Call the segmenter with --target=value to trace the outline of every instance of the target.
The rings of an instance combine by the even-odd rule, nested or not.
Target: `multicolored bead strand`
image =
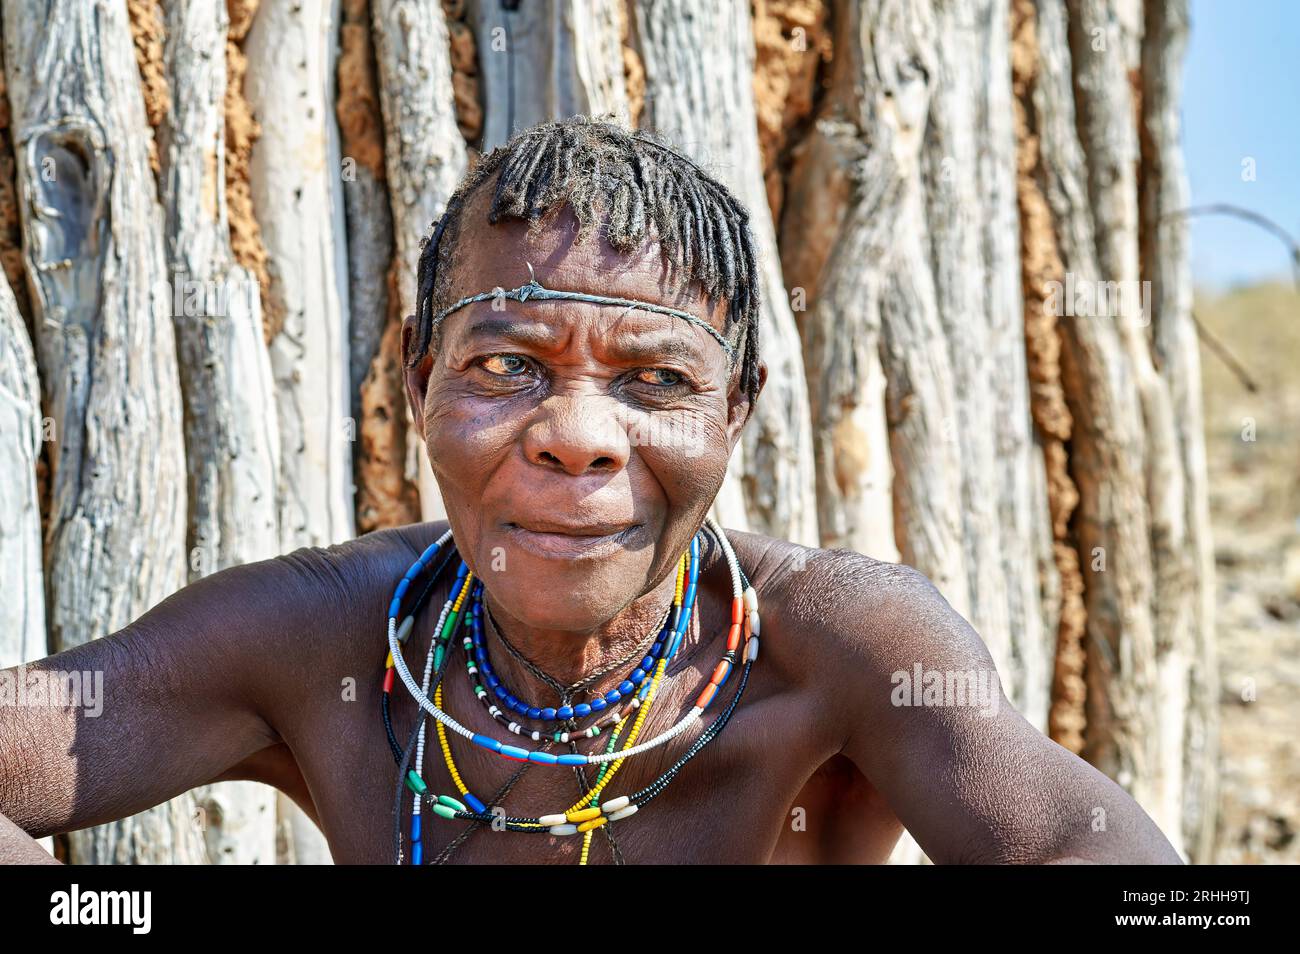
[[[389,743],[401,765],[414,751],[415,763],[403,781],[413,794],[411,863],[422,864],[421,808],[424,803],[439,817],[483,823],[503,823],[507,830],[556,835],[583,834],[579,863],[588,864],[592,836],[597,829],[631,816],[664,791],[685,764],[698,755],[728,724],[745,690],[758,653],[761,628],[757,595],[742,570],[726,535],[710,517],[707,528],[718,541],[731,575],[733,594],[731,618],[724,653],[689,711],[674,725],[648,741],[637,743],[671,660],[679,650],[692,616],[698,580],[699,548],[698,535],[678,565],[673,597],[658,639],[630,675],[613,690],[581,706],[534,707],[525,704],[508,691],[492,673],[482,636],[483,588],[463,560],[438,620],[419,686],[401,655],[414,625],[414,619],[439,573],[434,575],[407,614],[401,615],[401,603],[416,578],[428,568],[452,537],[448,530],[420,556],[399,582],[388,611],[388,650],[381,706]],[[600,766],[594,784],[566,812],[531,817],[495,816],[471,793],[454,761],[447,729],[507,759],[534,764]],[[443,707],[442,673],[451,656],[452,639],[458,626],[466,632],[461,642],[467,657],[467,675],[491,716],[516,735],[528,735],[548,743],[600,735],[600,721],[612,730],[603,752],[554,754],[504,744],[460,725]],[[739,662],[742,667],[737,688],[725,708],[669,769],[636,793],[599,801],[625,760],[671,742],[703,716]],[[427,714],[433,716],[445,764],[460,798],[430,793],[422,778]],[[389,697],[398,678],[422,710],[409,748],[402,750],[392,732]],[[549,734],[523,728],[487,698],[488,688],[513,713],[534,721],[566,721],[604,712],[601,720],[584,730]],[[621,717],[605,710],[625,700],[631,705]],[[490,677],[489,687],[476,678],[475,663]],[[453,555],[449,548],[438,571]]]
[[[591,844],[594,834],[594,830],[585,832],[579,864],[585,866],[588,862]],[[608,744],[607,751],[612,751],[626,721],[625,716],[613,730]],[[603,788],[601,783],[608,771],[610,766],[607,764],[600,767],[593,791]],[[593,794],[588,802],[589,806],[598,806],[598,793]]]
[[[399,678],[420,707],[452,731],[494,754],[513,761],[526,761],[547,765],[569,766],[589,764],[596,765],[619,758],[639,755],[667,743],[691,726],[702,714],[706,705],[697,704],[678,724],[650,740],[642,743],[625,753],[590,754],[568,753],[556,756],[539,750],[529,750],[502,742],[464,727],[435,704],[415,681],[401,654],[396,632],[396,617],[390,614],[388,628],[390,655]],[[689,619],[689,614],[682,613],[667,652],[668,659],[676,652]]]
[[[450,810],[438,813],[444,817],[468,820],[503,822],[507,830],[558,835],[585,833],[605,824],[629,817],[663,791],[684,765],[692,759],[725,728],[747,685],[751,669],[758,656],[759,613],[757,595],[746,579],[725,536],[717,531],[723,551],[727,555],[733,582],[733,612],[726,656],[735,657],[741,632],[745,637],[742,674],[737,692],[719,717],[672,767],[638,793],[609,800],[597,806],[590,805],[591,791],[566,812],[534,817],[501,817]],[[719,664],[701,696],[707,706],[727,679],[733,667]],[[625,748],[614,755],[612,745],[606,752],[617,765],[631,749]]]
[[[492,696],[480,677],[480,667],[486,659],[486,650],[483,632],[481,595],[476,595],[471,606],[472,632],[465,640],[466,668],[474,692],[491,717],[510,732],[539,741],[548,737],[556,743],[568,743],[571,738],[591,738],[600,734],[602,729],[614,725],[622,716],[617,710],[604,712],[601,719],[576,735],[565,731],[544,732],[538,729],[531,729],[513,720],[492,701]],[[661,631],[669,620],[672,609],[671,605],[659,626],[662,635],[652,646],[642,663],[647,659],[653,661],[667,645],[667,634]],[[609,708],[610,702],[602,701],[599,707],[595,704],[571,707],[572,715],[565,718],[580,718]],[[640,703],[634,695],[628,702],[633,709]],[[612,704],[616,705],[625,699],[622,693]],[[481,588],[475,594],[481,594]]]
[[[487,655],[480,628],[474,631],[474,658],[477,664],[474,674],[481,670],[482,683],[505,707],[521,717],[536,721],[567,721],[573,718],[584,718],[616,704],[640,685],[653,669],[661,650],[659,644],[652,648],[637,667],[616,687],[589,703],[582,703],[576,706],[546,707],[530,706],[520,700],[504,686],[494,672]],[[672,605],[680,611],[682,579],[686,557],[679,565],[676,599]],[[658,628],[663,628],[668,623],[671,607]],[[667,633],[662,649],[667,650]]]
[[[436,637],[432,642],[424,674],[422,688],[427,695],[432,679],[434,670],[441,671],[445,650],[460,614],[466,596],[474,582],[473,575],[462,561],[448,598],[435,626]],[[422,768],[426,734],[426,722],[421,718],[417,739],[415,766],[407,775],[413,794],[411,837],[412,841],[412,864],[422,864],[422,825],[420,816],[421,798],[428,786],[423,782]],[[484,804],[471,796],[467,800],[474,809],[487,808]],[[441,679],[435,692],[441,694]]]

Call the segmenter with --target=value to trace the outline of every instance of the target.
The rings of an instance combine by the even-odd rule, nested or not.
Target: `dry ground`
[[[1221,698],[1220,815],[1214,859],[1221,863],[1300,862],[1300,677],[1300,295],[1288,285],[1253,286],[1219,295],[1197,295],[1197,313],[1206,327],[1237,357],[1259,387],[1252,395],[1203,342],[1202,346],[1211,511],[1215,541],[1219,655],[1222,680]]]

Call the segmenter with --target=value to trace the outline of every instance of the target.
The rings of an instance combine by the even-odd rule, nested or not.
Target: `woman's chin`
[[[497,617],[502,626],[521,625],[530,629],[582,633],[598,629],[639,596],[646,582],[643,575],[637,584],[616,584],[605,578],[606,574],[578,565],[568,567],[566,572],[521,575],[512,580],[504,573],[485,579],[485,585],[493,606],[508,615],[509,621]]]

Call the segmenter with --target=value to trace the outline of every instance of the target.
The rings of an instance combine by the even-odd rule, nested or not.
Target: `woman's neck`
[[[555,690],[512,653],[510,648],[560,686],[570,687],[614,666],[614,671],[596,680],[592,687],[611,681],[616,683],[627,676],[619,662],[626,660],[629,671],[639,659],[639,653],[648,650],[664,620],[673,599],[675,574],[671,573],[654,588],[639,597],[608,621],[589,631],[579,632],[532,627],[514,617],[493,598],[490,589],[486,593],[486,607],[490,615],[485,632],[494,669],[512,690],[525,695],[539,705],[556,704]]]
[[[513,616],[493,598],[490,588],[485,591],[485,606],[492,619],[485,621],[485,638],[494,670],[510,690],[533,704],[545,706],[558,701],[553,687],[535,674],[502,643],[502,636],[519,655],[563,687],[570,687],[611,666],[616,670],[597,679],[585,688],[604,692],[621,682],[640,660],[637,650],[648,650],[671,604],[676,574],[672,571],[660,583],[627,606],[606,623],[586,633],[531,627]],[[701,541],[696,608],[697,626],[688,626],[676,659],[690,658],[709,626],[723,625],[723,619],[708,620],[719,612],[729,614],[730,602],[711,608],[709,594],[720,586],[730,592],[730,577],[721,551],[711,533],[706,532]],[[585,701],[581,691],[571,702]],[[626,658],[627,666],[615,665]]]

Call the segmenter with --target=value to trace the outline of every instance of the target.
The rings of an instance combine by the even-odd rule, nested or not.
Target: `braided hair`
[[[421,250],[417,280],[417,332],[407,360],[408,368],[420,363],[434,343],[433,317],[446,297],[454,248],[467,201],[485,184],[495,181],[487,222],[515,219],[539,224],[546,214],[567,204],[584,232],[599,227],[609,245],[618,252],[633,253],[651,235],[659,241],[669,272],[698,283],[710,297],[728,301],[724,333],[741,356],[741,386],[752,402],[758,395],[759,280],[756,249],[749,225],[749,213],[728,189],[658,137],[580,116],[528,128],[481,159],[460,184]]]

